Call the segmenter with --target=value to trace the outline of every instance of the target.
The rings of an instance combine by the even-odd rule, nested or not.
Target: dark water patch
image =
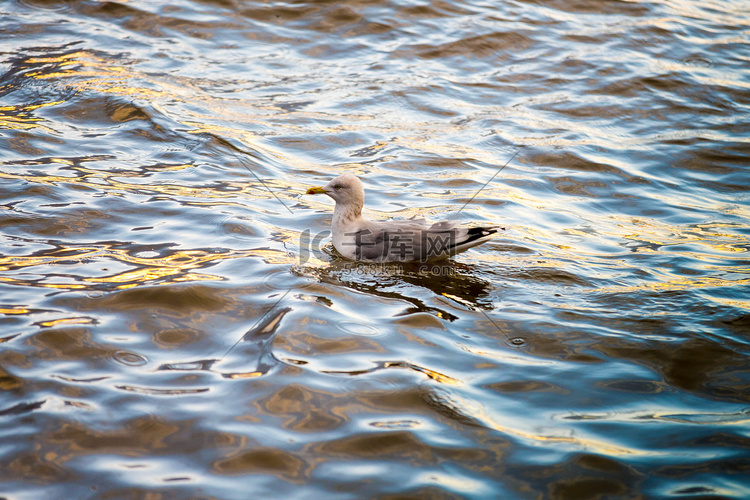
[[[91,330],[83,328],[54,328],[46,330],[41,330],[29,338],[27,342],[38,352],[40,359],[55,360],[79,360],[86,359],[93,360],[110,358],[114,357],[114,352],[101,346],[92,339]]]
[[[731,185],[731,190],[742,190],[742,184],[748,175],[746,171],[747,164],[746,159],[750,146],[742,143],[724,143],[719,147],[706,145],[704,140],[695,140],[693,144],[700,147],[693,148],[680,154],[674,164],[674,168],[697,172],[704,172],[723,179],[735,177],[738,182]]]
[[[604,384],[607,389],[644,394],[652,394],[659,393],[664,390],[664,385],[650,381],[638,380],[619,380],[614,382],[609,382]]]
[[[76,6],[79,13],[83,16],[89,16],[102,19],[120,24],[124,29],[136,32],[149,37],[160,38],[169,36],[174,32],[199,39],[209,38],[216,33],[220,33],[224,30],[234,31],[239,29],[240,25],[234,22],[224,21],[221,17],[213,16],[201,16],[194,11],[184,10],[179,7],[160,9],[159,13],[138,9],[137,7],[116,2],[105,2],[92,4],[84,3]],[[194,19],[184,19],[185,14]]]
[[[44,405],[45,401],[37,401],[39,402],[27,403],[20,403],[8,408],[0,410],[0,417],[7,415],[18,415],[32,412],[40,408]]]
[[[262,22],[285,23],[300,20],[317,13],[321,7],[313,5],[306,5],[302,3],[293,6],[287,5],[278,5],[262,7],[255,6],[241,10],[242,15],[251,19]]]
[[[506,52],[524,50],[532,43],[530,39],[518,32],[498,32],[464,39],[454,42],[450,42],[434,48],[416,47],[418,56],[426,59],[459,57],[464,57],[481,59],[488,58],[499,61],[503,61],[502,54]]]
[[[365,435],[342,439],[322,444],[320,448],[320,452],[336,456],[349,456],[355,459],[376,458],[385,460],[390,459],[405,459],[409,461],[418,460],[428,462],[432,460],[432,454],[428,446],[420,441],[409,432],[399,431],[386,431]]]
[[[529,392],[549,392],[561,394],[567,394],[570,392],[551,383],[539,381],[527,380],[517,380],[515,381],[500,382],[487,385],[486,387],[491,390],[506,393]]]
[[[189,315],[198,311],[203,312],[208,311],[219,312],[227,308],[231,303],[221,296],[218,290],[208,287],[197,285],[184,285],[182,286],[168,286],[118,291],[99,298],[76,301],[76,306],[82,310],[105,310],[109,309],[121,311],[132,310],[163,310],[172,314],[183,315]]]
[[[750,341],[750,314],[744,314],[739,316],[720,320],[722,326],[729,329],[732,333],[732,337],[740,338],[746,341]]]
[[[539,2],[536,0],[526,0],[522,3],[532,5],[539,5],[543,7],[571,13],[586,14],[611,15],[620,14],[633,16],[652,14],[651,9],[648,7],[626,1],[614,1],[600,7],[592,4],[584,0],[580,0],[569,2],[557,0],[552,2]]]
[[[509,279],[530,280],[536,282],[542,282],[564,286],[589,286],[592,284],[583,277],[574,274],[560,269],[554,269],[543,267],[528,267],[524,269],[517,269],[507,270],[505,274]]]
[[[551,167],[593,173],[600,173],[613,175],[626,176],[621,170],[614,166],[592,161],[569,152],[564,151],[560,152],[552,151],[554,152],[541,153],[535,154],[530,158],[534,163]]]
[[[307,462],[288,452],[275,449],[260,449],[244,451],[232,456],[218,460],[212,464],[212,468],[216,473],[230,475],[261,474],[269,474],[283,481],[292,481],[296,482],[308,478],[310,466]]]
[[[552,477],[547,490],[550,498],[558,499],[576,497],[574,498],[589,499],[600,498],[608,496],[620,496],[625,495],[640,483],[640,475],[621,466],[616,463],[614,470],[597,470],[601,462],[597,463],[597,459],[579,460],[573,459],[559,468],[558,478]],[[560,476],[568,476],[574,479],[564,479]]]
[[[629,359],[639,364],[643,364],[656,372],[669,384],[680,389],[700,393],[712,399],[748,403],[748,398],[745,393],[743,383],[737,377],[743,370],[744,356],[714,342],[696,338],[685,340],[667,348],[636,348],[600,346],[602,350],[608,354]]]
[[[59,11],[69,6],[69,0],[21,0],[19,3],[31,8],[44,10]]]

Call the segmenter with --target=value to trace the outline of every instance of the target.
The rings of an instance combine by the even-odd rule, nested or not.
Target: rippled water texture
[[[235,0],[121,1],[7,0],[0,7],[0,498],[470,498],[475,499],[750,498],[750,197],[750,5],[746,0],[564,1],[377,0],[256,2]],[[331,199],[301,194],[343,172],[358,174],[367,186],[367,217],[461,217],[472,224],[502,224],[508,229],[490,242],[435,266],[369,267],[343,261],[330,246]]]

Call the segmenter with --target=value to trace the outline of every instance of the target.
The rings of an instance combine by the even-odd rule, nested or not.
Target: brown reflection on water
[[[202,332],[196,329],[183,327],[181,328],[173,328],[161,329],[154,334],[154,341],[161,349],[176,349],[193,344],[201,340],[203,336]]]
[[[10,374],[1,367],[0,368],[0,388],[4,391],[17,391],[21,386],[23,380]],[[6,361],[5,356],[1,357],[4,362]]]
[[[340,427],[349,421],[349,411],[348,406],[342,399],[339,394],[319,390],[296,384],[292,384],[276,391],[267,397],[260,399],[255,403],[262,414],[275,417],[280,419],[282,427],[296,432],[309,433],[329,431]]]
[[[47,437],[51,443],[55,444],[60,454],[74,456],[83,453],[95,453],[110,452],[122,455],[136,456],[149,454],[167,447],[167,439],[180,431],[180,427],[177,423],[166,422],[162,417],[147,415],[124,422],[115,430],[97,430],[77,422],[64,423],[59,429],[51,432]]]
[[[85,456],[110,456],[112,461],[130,464],[127,468],[147,468],[146,464],[178,445],[185,454],[209,446],[236,446],[240,438],[230,434],[201,430],[195,427],[192,422],[171,422],[159,416],[146,415],[121,422],[115,429],[96,428],[79,422],[65,421],[57,429],[48,429],[33,438],[28,450],[22,453],[7,464],[7,470],[18,477],[42,483],[62,479],[68,479],[76,474],[73,470],[77,467],[69,464]],[[137,466],[138,459],[143,460],[142,466]]]
[[[421,463],[435,463],[437,458],[432,447],[421,440],[410,431],[397,431],[389,430],[372,434],[354,435],[345,437],[322,443],[314,448],[318,454],[339,457],[348,457],[352,459],[377,458],[381,460],[396,459],[414,464]]]
[[[746,355],[711,340],[699,338],[686,338],[667,348],[656,345],[652,347],[616,345],[600,347],[601,351],[615,357],[632,361],[647,366],[662,377],[666,384],[689,391],[705,394],[713,398],[745,404],[750,403],[750,394],[747,390],[747,384],[737,375],[744,372],[747,366]]]
[[[70,328],[53,328],[40,331],[29,337],[28,343],[35,348],[35,358],[45,360],[77,360],[86,359],[90,360],[109,359],[115,354],[115,349],[103,347],[92,339],[91,332],[86,328]]]
[[[577,452],[572,454],[567,458],[551,467],[545,468],[532,466],[525,469],[511,467],[509,473],[518,478],[528,481],[536,481],[544,484],[545,498],[552,500],[608,498],[626,497],[641,485],[644,480],[644,474],[635,468],[616,460],[588,452]]]
[[[255,449],[235,453],[215,461],[209,466],[214,473],[225,475],[270,474],[283,481],[289,481],[295,483],[300,483],[309,478],[312,469],[310,463],[283,449],[259,447]]]
[[[69,307],[86,311],[116,311],[121,314],[133,312],[136,319],[146,319],[140,312],[146,310],[159,310],[162,315],[190,318],[198,326],[203,315],[224,313],[233,310],[237,307],[236,300],[208,286],[200,284],[181,284],[150,287],[129,288],[115,293],[96,295],[80,300],[61,301]]]

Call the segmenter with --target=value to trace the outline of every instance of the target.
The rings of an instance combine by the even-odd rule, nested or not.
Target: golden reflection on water
[[[239,379],[256,378],[261,376],[265,374],[264,372],[253,371],[255,372],[235,373],[226,374],[226,378],[235,379]]]
[[[0,257],[0,272],[27,270],[37,266],[65,266],[65,275],[70,276],[70,261],[82,263],[94,260],[112,259],[138,268],[104,276],[72,278],[74,282],[56,283],[19,279],[9,276],[0,276],[0,280],[8,283],[41,286],[51,288],[72,288],[79,289],[98,284],[115,284],[117,288],[129,288],[156,282],[180,282],[222,280],[223,277],[194,271],[216,262],[253,257],[262,259],[265,263],[295,265],[297,257],[287,252],[266,248],[212,252],[204,250],[177,250],[165,256],[145,257],[133,255],[129,250],[114,248],[109,243],[98,246],[62,246],[44,254]],[[740,235],[722,232],[709,232],[707,226],[698,230],[660,224],[648,224],[641,219],[628,229],[647,227],[643,232],[625,234],[624,238],[640,244],[634,251],[661,252],[660,247],[696,242],[710,251],[706,259],[727,261],[726,266],[706,265],[704,271],[717,271],[714,276],[662,276],[659,280],[633,284],[589,288],[588,293],[628,293],[649,290],[674,290],[733,287],[750,283],[749,269],[734,260],[736,253],[746,251],[749,239]],[[504,267],[513,266],[521,269],[533,264],[533,268],[562,269],[580,257],[580,252],[587,253],[586,258],[589,262],[600,259],[602,267],[610,269],[630,269],[633,265],[622,254],[616,260],[604,255],[597,256],[571,246],[553,245],[558,250],[538,253],[530,256],[486,252],[481,259]],[[279,230],[275,238],[286,245],[295,245],[299,239],[297,231]],[[313,256],[305,265],[325,269],[332,264]],[[715,300],[744,308],[748,308],[748,300],[723,298]],[[695,260],[704,260],[703,256],[697,252],[681,252]],[[22,314],[15,309],[9,309],[7,314]],[[529,235],[534,240],[541,241],[540,235]],[[729,279],[723,276],[733,274],[737,279]],[[669,255],[681,254],[670,250]]]
[[[698,243],[705,246],[710,250],[721,253],[730,252],[746,252],[750,247],[750,239],[743,235],[721,230],[725,229],[748,229],[737,225],[722,223],[705,223],[687,227],[675,225],[652,219],[635,218],[626,220],[620,219],[618,226],[623,232],[620,236],[624,239],[642,243],[648,243],[657,248],[673,245],[693,243]],[[735,259],[735,255],[728,258]],[[630,230],[636,230],[630,234]],[[696,251],[690,254],[695,255]]]
[[[0,129],[7,129],[26,130],[36,128],[49,132],[53,130],[41,124],[42,118],[34,117],[31,113],[31,111],[47,106],[53,106],[61,103],[65,101],[54,101],[52,102],[35,105],[27,105],[5,106],[0,107]]]
[[[205,112],[186,110],[195,120],[181,120],[182,124],[192,129],[188,133],[232,137],[288,168],[313,169],[334,174],[343,168],[362,174],[364,169],[377,170],[375,164],[355,163],[328,167],[315,164],[272,145],[257,133],[233,126],[213,123],[217,115],[234,121],[307,134],[317,132],[332,135],[369,126],[377,128],[378,135],[391,134],[393,138],[360,148],[358,156],[371,156],[392,145],[420,151],[438,158],[465,158],[499,165],[506,155],[487,149],[435,141],[432,137],[463,133],[468,126],[461,121],[425,122],[411,119],[407,128],[400,121],[390,125],[383,123],[382,117],[353,112],[346,115],[346,124],[331,125],[329,113],[286,109],[267,99],[245,102],[241,110],[227,109],[225,100],[195,94],[193,86],[160,81],[88,51],[77,51],[50,57],[29,57],[20,64],[29,68],[23,75],[36,80],[60,79],[73,90],[89,90],[125,96],[140,96],[157,106],[160,101],[181,102],[188,99],[203,106]],[[161,181],[147,184],[122,180],[144,178],[149,171],[179,171],[197,167],[189,163],[155,165],[131,171],[112,172],[81,165],[82,159],[51,158],[13,163],[17,165],[40,165],[51,162],[70,166],[73,176],[0,173],[0,178],[47,185],[72,184],[117,194],[125,193],[154,194],[177,198],[190,205],[244,206],[241,198],[269,200],[275,195],[287,199],[295,199],[302,186],[275,180],[272,188],[251,182],[222,182],[222,188],[180,185]],[[35,283],[50,288],[85,288],[90,284],[115,284],[117,288],[129,288],[148,283],[218,280],[222,277],[193,271],[219,260],[259,257],[270,263],[293,264],[294,258],[279,251],[259,250],[213,254],[203,251],[180,251],[165,259],[136,258],[123,251],[106,247],[93,249],[71,248],[72,254],[62,257],[50,256],[0,257],[0,271],[28,268],[84,258],[109,258],[140,267],[108,276],[82,278],[73,283]],[[707,264],[702,272],[748,274],[748,268],[737,266],[736,254],[747,252],[750,242],[747,237],[719,229],[736,227],[709,223],[691,227],[685,227],[645,218],[611,218],[602,223],[610,237],[635,243],[635,252],[660,252],[665,246],[690,245],[695,249],[679,251],[669,250],[670,256],[683,255],[694,260],[723,261],[722,265]],[[586,248],[564,244],[543,233],[530,234],[532,226],[519,228],[527,237],[543,243],[552,249],[534,257],[536,267],[564,268],[569,260],[579,259],[582,254],[608,268],[632,268],[627,259],[612,259],[604,254],[596,255]],[[647,290],[667,290],[732,287],[747,284],[748,278],[732,280],[717,276],[670,276],[668,272],[656,282],[594,288],[591,292],[626,293]],[[0,127],[23,130],[39,128],[52,132],[32,112],[39,108],[60,105],[67,101],[58,99],[41,104],[0,107]],[[563,129],[571,127],[569,121],[549,120],[531,110],[494,107],[491,112],[512,112],[517,120],[533,122],[535,128]],[[488,187],[482,198],[517,202],[544,209],[545,203],[519,190]],[[486,253],[483,258],[503,267],[513,263],[526,267],[530,258]],[[554,137],[524,137],[518,144],[560,145],[572,142]],[[576,144],[598,141],[601,133],[593,128],[580,128]],[[284,244],[293,244],[300,237],[296,232],[282,229],[280,237]],[[423,193],[424,197],[439,200],[456,197],[450,190],[446,193]],[[711,299],[747,309],[748,301],[721,298]],[[317,209],[325,207],[316,200],[306,200],[306,206]],[[0,276],[4,282],[26,284],[30,282]],[[570,228],[568,234],[587,238],[585,232]],[[620,144],[631,139],[618,137]],[[451,174],[460,179],[464,173]],[[472,115],[475,121],[484,115]]]
[[[243,182],[224,182],[221,189],[187,186],[162,182],[146,184],[122,181],[127,178],[143,178],[146,170],[177,171],[197,167],[186,163],[151,166],[134,171],[111,172],[82,166],[63,157],[38,162],[28,161],[19,164],[31,165],[52,162],[69,165],[75,176],[14,174],[0,171],[0,178],[50,185],[65,183],[113,193],[150,193],[183,199],[185,204],[217,206],[216,199],[226,199],[219,204],[230,206],[242,206],[241,197],[252,199],[272,199],[267,186]],[[87,51],[78,51],[51,57],[30,57],[23,62],[31,68],[24,75],[34,79],[63,79],[72,89],[83,90],[94,87],[99,91],[127,96],[140,95],[155,103],[162,99],[181,102],[192,89],[155,81],[149,77]],[[288,111],[269,101],[261,100],[244,104],[242,116],[227,109],[225,100],[213,100],[204,96],[200,101],[209,113],[192,112],[195,121],[182,121],[195,134],[205,133],[236,138],[287,167],[337,171],[342,165],[329,168],[312,163],[273,146],[257,134],[237,127],[213,124],[210,111],[221,111],[217,116],[231,116],[241,121],[310,134],[310,123],[323,129],[319,132],[333,134],[342,132],[342,125],[328,126],[329,114],[306,111]],[[713,270],[724,273],[748,273],[746,267],[739,267],[731,260],[750,247],[749,239],[738,234],[718,231],[721,226],[708,224],[688,229],[647,218],[615,220],[621,233],[613,234],[611,220],[603,224],[613,237],[634,242],[638,252],[653,252],[670,245],[693,244],[704,247],[712,260],[726,260],[726,264]],[[114,283],[121,289],[168,278],[172,281],[198,281],[222,279],[209,274],[187,272],[201,267],[214,260],[259,256],[272,263],[293,263],[294,259],[280,252],[237,252],[221,256],[175,254],[172,262],[133,258],[121,251],[97,249],[92,257],[111,258],[143,267],[109,276],[83,279],[87,283]],[[361,149],[361,155],[371,155],[391,144],[418,150],[439,157],[464,157],[497,165],[501,159],[495,152],[464,145],[438,143],[431,139],[437,126],[442,137],[453,129],[459,134],[465,127],[459,122],[441,123],[413,121],[406,131],[401,123],[392,131],[396,137]],[[661,281],[594,289],[599,292],[629,292],[653,289],[715,288],[745,284],[748,279],[730,280],[714,276],[665,278]],[[65,103],[58,100],[35,105],[0,107],[0,126],[13,129],[43,127],[43,119],[33,116],[33,110]],[[537,262],[535,266],[564,267],[564,260],[579,258],[582,251],[589,258],[607,259],[606,255],[592,256],[590,251],[543,238],[556,249],[543,255],[544,262]],[[29,256],[0,258],[0,265],[20,268],[54,264],[63,258]],[[545,202],[522,196],[517,189],[489,189],[483,197],[528,203],[543,209]],[[350,130],[370,123],[383,133],[380,117],[354,113],[346,115]],[[515,259],[521,265],[527,259],[504,255],[485,254],[484,258],[506,266]],[[276,180],[273,190],[275,194],[286,199],[294,199],[294,193],[285,192],[290,186]],[[86,288],[83,283],[65,284],[45,283],[40,286],[56,288]],[[453,192],[445,194],[425,193],[426,198],[442,199],[454,197]],[[285,243],[293,243],[299,236],[287,230],[282,236]],[[682,254],[698,260],[706,258],[702,252],[686,251]],[[365,166],[372,169],[373,165],[354,163],[348,166],[357,174]],[[551,143],[560,139],[526,139],[522,143]],[[605,265],[629,267],[628,262],[609,260]],[[145,81],[159,90],[144,88],[135,81]],[[549,127],[566,128],[570,123],[548,123]],[[582,136],[597,138],[597,131],[587,130]],[[731,304],[747,307],[746,301],[730,300]],[[314,199],[306,204],[314,208],[323,208]],[[80,249],[79,255],[65,256],[65,260],[85,257]],[[539,127],[540,115],[528,116]],[[570,228],[569,233],[585,237],[584,233]],[[301,119],[305,121],[304,129],[297,125]],[[293,191],[302,190],[295,184]],[[15,280],[3,277],[6,282]]]
[[[80,91],[95,89],[99,92],[130,97],[141,97],[155,105],[160,101],[178,102],[187,101],[205,106],[206,114],[186,109],[185,113],[196,117],[194,121],[182,120],[183,124],[194,129],[189,132],[195,134],[207,133],[239,138],[245,144],[264,153],[285,165],[300,168],[322,168],[300,157],[287,154],[265,141],[256,133],[234,127],[211,124],[217,115],[233,122],[250,123],[273,130],[282,129],[291,133],[310,133],[310,127],[314,125],[320,128],[319,132],[332,135],[361,130],[369,124],[381,134],[385,132],[396,136],[387,143],[380,142],[371,148],[370,154],[388,144],[418,149],[430,154],[436,158],[453,156],[472,158],[493,164],[503,159],[495,154],[460,144],[444,144],[430,139],[438,133],[443,134],[453,129],[459,135],[466,127],[454,123],[412,122],[406,134],[399,117],[398,124],[389,126],[392,130],[385,130],[380,116],[352,113],[346,115],[348,125],[325,125],[331,120],[328,113],[284,109],[272,101],[260,100],[244,103],[241,114],[228,109],[224,100],[207,98],[204,93],[196,91],[190,81],[181,81],[182,85],[154,79],[133,69],[118,65],[85,50],[53,57],[34,57],[26,59],[24,63],[41,69],[26,72],[25,76],[38,80],[59,79],[72,89]],[[44,127],[40,123],[43,119],[24,115],[36,108],[27,106],[22,109],[12,109],[17,115],[0,115],[0,125],[5,124],[10,128],[25,128]],[[65,100],[42,104],[48,106],[64,103]],[[354,163],[348,166],[355,171],[362,165]],[[152,89],[138,84],[135,80],[147,83]]]
[[[645,291],[670,291],[685,290],[703,288],[719,288],[740,286],[750,284],[750,278],[734,280],[729,280],[718,278],[683,278],[674,280],[628,286],[622,286],[604,287],[588,290],[589,293],[631,293]],[[742,304],[749,305],[750,301],[711,298],[711,300],[717,300],[743,307]]]
[[[107,284],[115,284],[115,289],[125,289],[157,282],[161,284],[168,283],[223,280],[221,276],[202,273],[190,272],[208,265],[231,259],[258,258],[270,263],[288,262],[288,254],[270,249],[230,250],[215,252],[203,250],[177,250],[165,256],[149,257],[141,257],[133,255],[127,250],[115,248],[107,243],[100,246],[86,246],[82,247],[62,246],[45,255],[0,257],[0,272],[24,270],[28,271],[37,266],[52,266],[59,265],[65,267],[64,276],[70,280],[63,283],[49,283],[42,280],[22,279],[9,276],[0,276],[0,281],[10,284],[66,289],[79,289],[94,288],[98,285]],[[73,275],[70,271],[71,261],[80,264],[94,260],[101,261],[110,259],[139,268],[106,276],[86,277]],[[10,314],[21,314],[19,309],[8,309]]]
[[[46,321],[38,323],[39,326],[44,327],[49,327],[62,326],[74,324],[95,324],[96,320],[92,318],[88,317],[79,317],[75,318],[65,318],[54,320]]]
[[[19,315],[26,314],[30,313],[30,310],[22,308],[0,308],[0,314]]]
[[[225,191],[206,187],[192,187],[162,183],[154,184],[141,184],[124,182],[117,179],[125,177],[143,177],[143,175],[135,172],[110,172],[79,167],[70,168],[81,174],[74,177],[47,175],[33,175],[13,174],[6,172],[0,172],[0,178],[26,181],[32,183],[51,185],[63,183],[79,185],[102,191],[127,192],[145,194],[159,194],[174,197],[203,199],[208,198],[235,198],[239,195],[249,196],[256,199],[269,199],[273,197],[264,187],[242,182],[224,182]],[[193,167],[188,163],[178,165],[167,165],[165,170],[176,170]],[[243,206],[240,202],[233,203],[225,202],[226,205]],[[62,163],[66,160],[56,159],[51,161]],[[35,163],[23,163],[31,166]]]
[[[135,96],[150,99],[165,97],[176,100],[177,96],[164,90],[156,90],[131,85],[131,81],[137,77],[143,79],[144,75],[122,66],[114,65],[111,61],[95,56],[92,52],[78,51],[51,57],[29,57],[17,63],[18,67],[24,69],[23,76],[35,80],[45,80],[58,79],[64,82],[69,91],[69,98],[73,97],[76,91],[89,91],[94,88],[100,92],[128,96]],[[7,106],[0,107],[0,128],[21,130],[38,129],[55,135],[56,131],[42,123],[47,120],[33,116],[33,111],[43,107],[51,107],[66,103],[67,99],[56,99],[42,104]],[[155,82],[149,82],[155,86],[160,86]]]
[[[47,58],[33,57],[24,61],[31,65],[44,65],[53,64],[52,68],[44,68],[43,70],[27,72],[26,76],[39,80],[59,78],[64,79],[75,77],[96,77],[89,79],[65,82],[76,90],[87,90],[94,88],[101,92],[149,98],[161,97],[169,95],[166,91],[156,90],[139,87],[134,87],[127,84],[129,80],[136,76],[141,77],[145,76],[129,68],[112,64],[112,61],[95,56],[92,52],[80,51]]]

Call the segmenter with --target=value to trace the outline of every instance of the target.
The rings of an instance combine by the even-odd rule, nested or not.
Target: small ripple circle
[[[144,356],[134,353],[126,351],[116,351],[113,356],[114,360],[122,364],[129,366],[140,366],[146,364],[148,360]]]

